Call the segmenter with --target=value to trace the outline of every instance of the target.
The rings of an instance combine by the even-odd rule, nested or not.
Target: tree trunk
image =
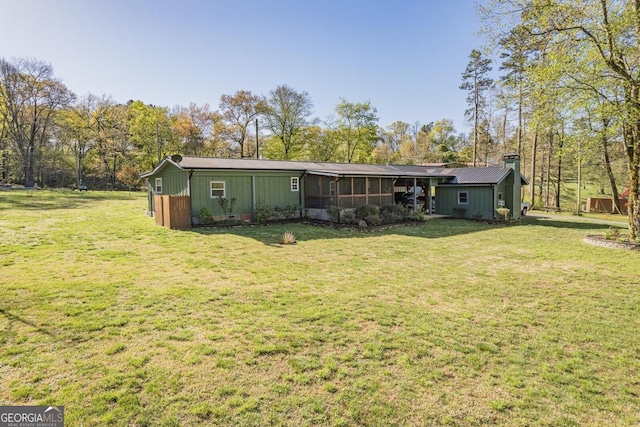
[[[636,239],[640,237],[640,200],[639,200],[640,186],[640,121],[636,120],[633,130],[625,133],[626,152],[628,157],[629,193],[628,204],[629,226],[629,235],[631,239]]]
[[[536,157],[537,151],[538,133],[536,128],[534,135],[532,144],[531,159],[531,167],[530,198],[530,205],[532,209],[535,204],[535,187],[536,165]]]
[[[621,214],[621,209],[619,195],[613,172],[611,167],[609,154],[608,149],[608,144],[607,131],[609,124],[609,120],[603,118],[603,127],[601,139],[603,150],[603,155],[604,159],[605,167],[609,180],[612,192],[613,203],[614,209],[617,213]]]
[[[558,160],[557,177],[557,181],[555,199],[555,206],[559,211],[560,207],[561,185],[562,162],[562,157],[563,139],[564,138],[560,137],[559,144],[559,155]]]
[[[553,134],[549,131],[548,150],[547,156],[546,179],[546,184],[545,203],[545,207],[549,207],[550,187],[551,175],[550,170],[551,172],[551,158],[552,154]]]

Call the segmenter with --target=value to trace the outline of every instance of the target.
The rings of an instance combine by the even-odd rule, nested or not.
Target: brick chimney
[[[508,153],[503,156],[504,166],[505,168],[509,168],[514,170],[512,178],[508,178],[505,190],[505,201],[507,206],[511,211],[511,217],[518,220],[521,216],[521,184],[520,161],[520,156],[516,153]]]

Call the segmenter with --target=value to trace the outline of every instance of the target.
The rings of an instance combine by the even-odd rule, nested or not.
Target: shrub
[[[338,207],[331,205],[326,208],[327,213],[330,217],[330,221],[335,223],[339,223],[340,219],[340,210]]]
[[[425,221],[425,216],[423,212],[419,210],[412,210],[408,213],[407,218],[413,221]]]
[[[498,219],[502,221],[508,221],[510,214],[510,209],[503,207],[501,207],[496,209],[496,214]]]
[[[392,205],[385,205],[380,208],[380,213],[381,219],[383,224],[389,224],[398,223],[404,221],[409,215],[409,209],[401,205],[394,204]],[[423,213],[417,212],[421,215]]]
[[[206,207],[202,207],[200,210],[199,215],[199,222],[204,225],[209,224],[213,222],[213,220],[212,216],[210,212]]]
[[[606,230],[604,235],[605,239],[610,240],[620,240],[621,236],[621,233],[619,228],[615,227],[608,227],[610,228]]]
[[[235,208],[236,202],[236,198],[226,199],[228,198],[220,198],[219,200],[219,204],[221,209],[227,218],[231,217]]]
[[[272,218],[274,214],[273,210],[267,205],[263,202],[259,202],[256,207],[255,212],[255,218],[258,223],[265,222]]]
[[[363,219],[369,223],[366,218],[372,216],[379,216],[379,211],[378,207],[371,205],[363,205],[356,208],[355,213],[356,219],[359,220]]]
[[[342,223],[348,224],[352,224],[357,223],[356,216],[353,210],[342,210],[340,216],[341,216],[340,221]]]
[[[297,216],[299,212],[299,207],[297,206],[287,205],[287,206],[280,208],[282,207],[277,207],[274,209],[277,214],[283,219],[288,219],[293,218]]]
[[[381,225],[382,222],[379,215],[376,213],[377,214],[370,215],[364,218],[363,220],[370,226],[374,226]]]

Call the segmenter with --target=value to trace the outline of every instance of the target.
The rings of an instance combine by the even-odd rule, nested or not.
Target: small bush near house
[[[326,208],[326,211],[330,218],[331,222],[338,223],[339,223],[340,219],[340,209],[335,206],[331,205]]]
[[[419,210],[411,210],[407,215],[407,219],[414,221],[425,221],[425,216],[423,212]]]
[[[502,221],[508,221],[509,219],[510,213],[510,209],[503,207],[501,207],[496,209],[497,220],[498,219]]]
[[[213,223],[213,218],[211,213],[210,212],[206,207],[202,207],[200,210],[199,215],[199,223],[204,225]]]
[[[275,207],[274,210],[277,215],[282,219],[289,219],[298,217],[299,213],[299,207],[297,206],[288,205],[284,207]]]
[[[353,224],[357,223],[356,216],[353,210],[342,210],[340,214],[340,222],[346,224]]]
[[[373,214],[368,216],[363,219],[367,224],[369,226],[374,226],[381,225],[382,221],[379,215],[377,214]]]
[[[256,207],[254,214],[255,214],[255,220],[260,223],[266,222],[271,219],[274,215],[273,210],[267,205],[263,202],[259,202]]]
[[[409,210],[405,207],[401,205],[393,204],[395,205],[386,205],[381,207],[379,211],[383,224],[392,224],[401,222],[405,220],[409,215]],[[421,212],[419,212],[421,216],[423,216]]]
[[[221,209],[227,218],[231,217],[232,216],[235,209],[236,202],[236,198],[226,199],[228,198],[220,198],[219,200],[219,204]]]
[[[378,207],[371,205],[363,205],[358,207],[355,211],[355,215],[357,220],[365,220],[368,224],[367,217],[374,216],[379,216],[379,211]]]

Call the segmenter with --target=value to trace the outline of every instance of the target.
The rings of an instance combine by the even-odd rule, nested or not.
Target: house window
[[[299,178],[297,177],[291,177],[291,191],[294,192],[298,192],[299,190]]]
[[[458,191],[458,204],[461,205],[468,205],[468,192],[464,191],[460,191],[459,193]]]
[[[225,182],[223,181],[211,181],[210,184],[210,192],[211,198],[225,198],[226,196]]]
[[[504,207],[505,205],[505,201],[503,197],[503,193],[501,192],[500,192],[498,194],[498,206],[500,207]]]
[[[156,194],[162,194],[163,189],[162,188],[162,178],[156,178],[155,181],[155,190]]]

